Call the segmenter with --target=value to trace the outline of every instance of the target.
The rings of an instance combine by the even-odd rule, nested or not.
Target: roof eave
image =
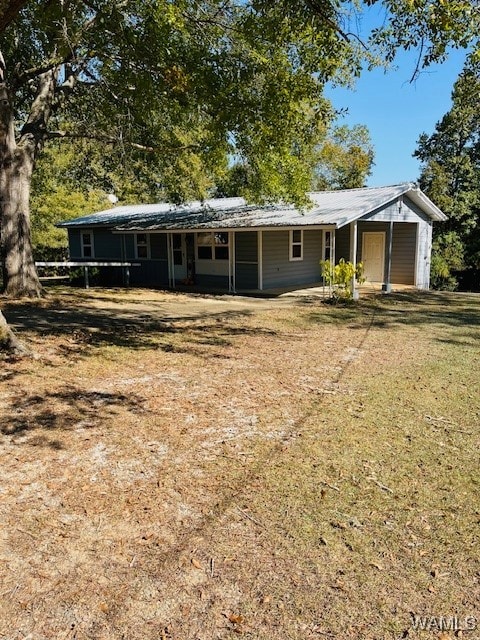
[[[434,221],[440,222],[444,222],[448,220],[448,218],[426,195],[417,187],[407,190],[406,195],[414,202]]]

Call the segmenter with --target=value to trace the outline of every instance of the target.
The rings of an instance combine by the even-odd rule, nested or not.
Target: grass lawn
[[[448,638],[480,639],[479,472],[480,428],[480,296],[443,293],[407,293],[366,298],[353,306],[331,306],[313,298],[263,300],[185,295],[144,290],[79,290],[54,288],[44,300],[4,304],[5,315],[37,351],[35,360],[0,362],[0,640],[164,640],[208,640],[244,637],[258,640]]]

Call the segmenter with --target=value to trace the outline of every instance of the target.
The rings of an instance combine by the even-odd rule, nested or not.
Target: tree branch
[[[0,33],[2,33],[16,17],[25,4],[26,5],[28,0],[5,0],[0,3]]]
[[[79,139],[90,140],[113,145],[120,143],[119,139],[113,136],[108,136],[100,134],[78,133],[57,130],[55,131],[48,131],[46,135],[50,139]],[[145,145],[131,141],[121,140],[122,145],[128,146],[136,150],[144,151],[150,153],[154,153],[159,151],[178,152],[190,150],[196,150],[200,149],[200,145],[190,144],[192,145],[172,146],[168,147],[163,145],[155,146]]]

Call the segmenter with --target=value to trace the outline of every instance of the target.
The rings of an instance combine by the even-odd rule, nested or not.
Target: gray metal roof
[[[411,182],[398,185],[334,191],[314,192],[308,194],[313,204],[312,208],[300,210],[291,205],[278,204],[261,206],[249,204],[242,198],[228,198],[207,200],[203,202],[192,202],[182,205],[174,205],[166,203],[122,206],[60,223],[58,226],[67,228],[105,226],[124,232],[147,231],[230,229],[315,226],[325,226],[330,225],[340,228],[353,221],[365,216],[403,196],[407,196],[427,215],[433,220],[440,221],[446,220],[446,216]]]

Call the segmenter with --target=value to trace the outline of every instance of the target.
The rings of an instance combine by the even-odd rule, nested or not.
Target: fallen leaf
[[[238,614],[230,613],[228,617],[229,621],[233,623],[234,624],[242,624],[245,620],[245,619],[242,615]]]
[[[203,567],[201,563],[197,559],[193,558],[191,559],[191,563],[195,568],[199,569],[203,569]]]

